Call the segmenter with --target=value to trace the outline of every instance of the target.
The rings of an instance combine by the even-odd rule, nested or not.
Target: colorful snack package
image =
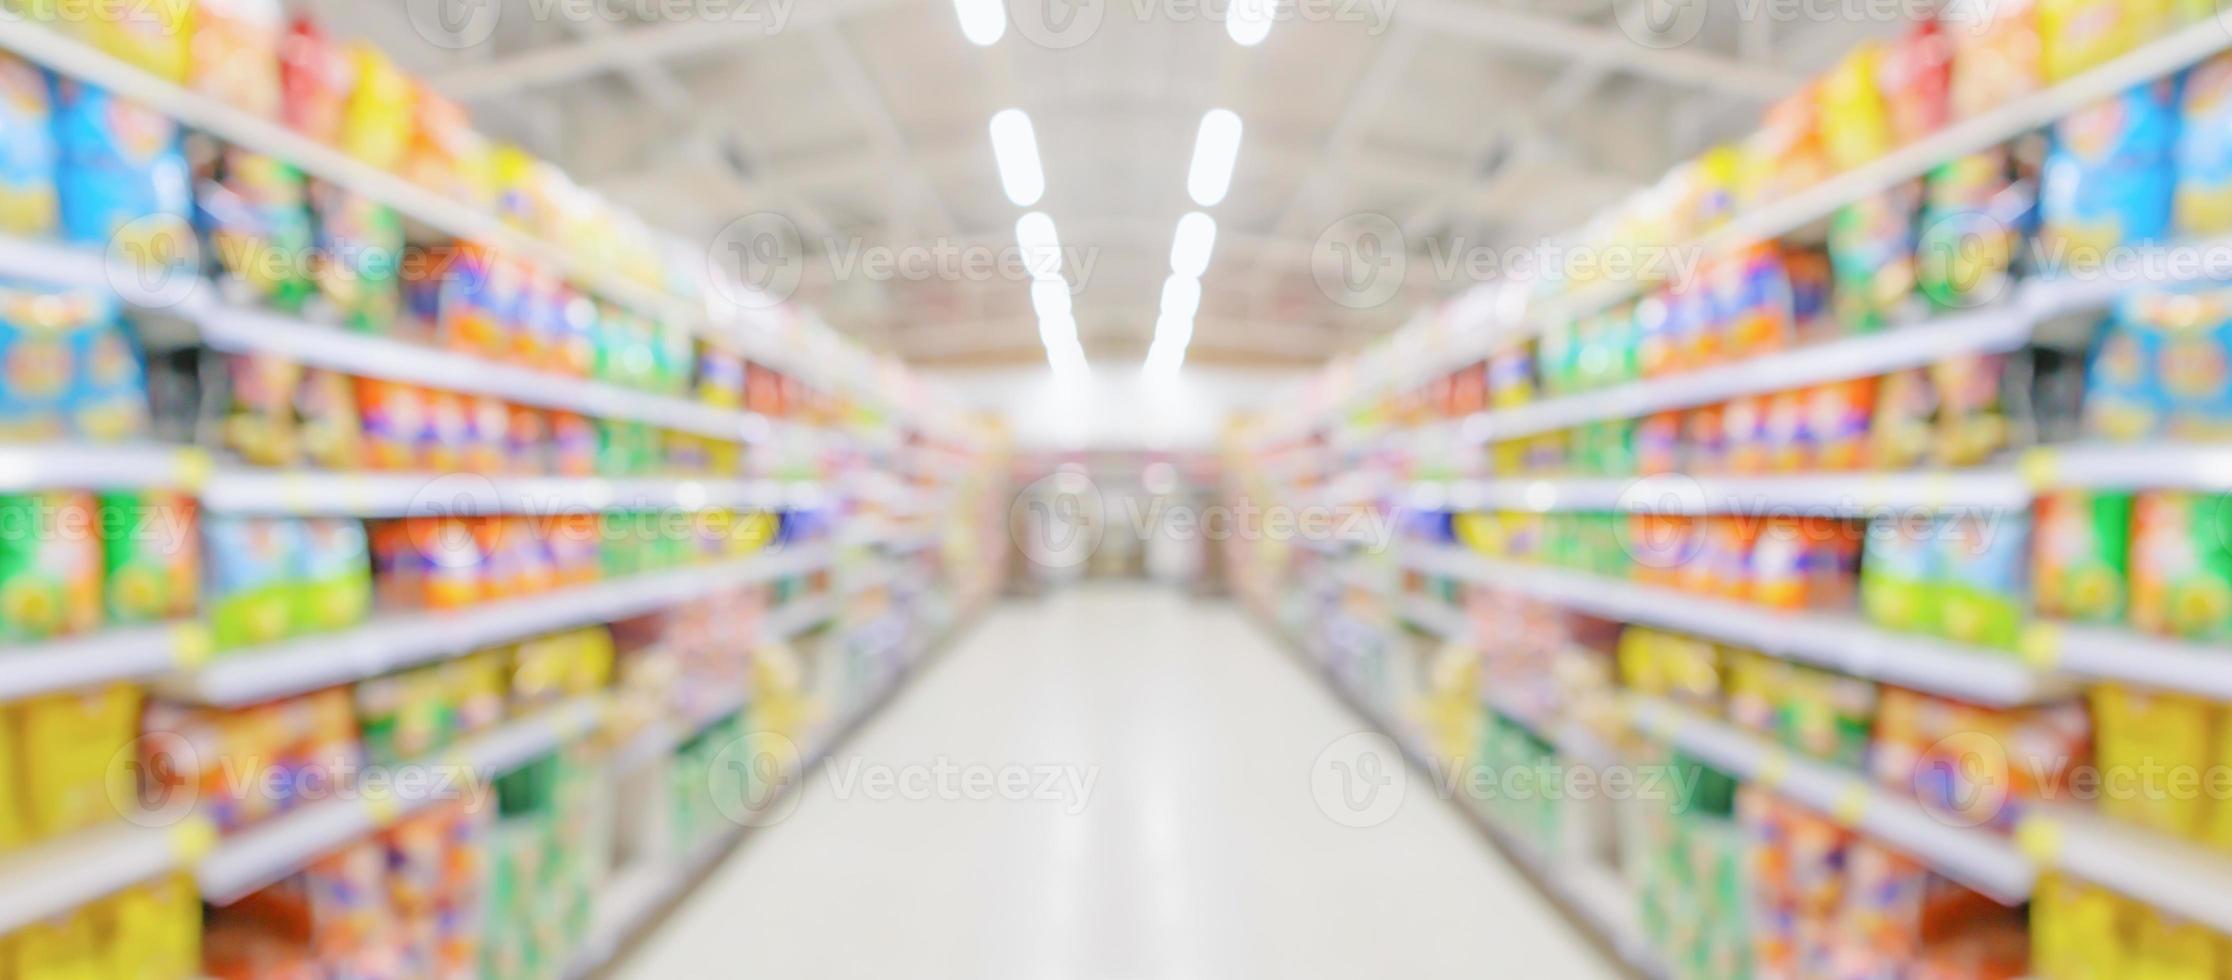
[[[1932,457],[1938,465],[1953,468],[1981,465],[2010,444],[2013,430],[2003,397],[2006,355],[1960,355],[1934,364],[1928,368],[1938,403]]]
[[[287,312],[298,311],[310,292],[310,255],[314,242],[301,172],[281,161],[235,148],[197,141],[197,218],[209,244],[212,260],[228,290],[250,302]]]
[[[34,642],[93,629],[102,623],[103,601],[98,515],[92,495],[76,492],[50,491],[39,493],[0,496],[0,638],[17,642]]]
[[[52,293],[0,288],[0,439],[23,443],[59,440],[69,430],[65,415],[66,401],[73,393],[72,379],[76,376],[74,335],[91,323],[89,306],[84,317],[71,314],[71,304],[56,304]]]
[[[12,56],[0,57],[0,233],[27,237],[41,237],[53,234],[60,220],[56,184],[58,153],[52,134],[49,87],[40,69]]]
[[[1714,473],[1726,471],[1729,467],[1725,407],[1716,405],[1697,408],[1684,413],[1682,441],[1685,453],[1685,469],[1696,473]]]
[[[301,545],[293,574],[295,586],[291,619],[292,631],[299,635],[334,631],[357,625],[368,619],[373,603],[372,565],[368,539],[363,524],[355,519],[309,519],[302,522]]]
[[[1937,309],[1970,309],[2005,297],[2012,278],[2016,257],[2035,221],[2035,202],[2029,185],[2015,179],[2009,149],[2002,147],[1953,159],[1932,170],[1927,180],[1927,201],[1917,245],[1917,275],[1921,291]]]
[[[1886,50],[1881,42],[1870,40],[1855,46],[1837,65],[1821,78],[1818,91],[1821,136],[1828,160],[1839,170],[1857,167],[1885,153],[1895,144],[1888,111],[1878,83]]]
[[[281,107],[280,67],[285,29],[284,13],[277,0],[199,0],[191,46],[190,88],[259,117],[278,118]]]
[[[108,940],[109,976],[143,978],[150,980],[190,980],[201,975],[202,905],[191,877],[172,875],[126,889],[105,902],[110,919]]]
[[[339,145],[346,153],[383,170],[395,171],[401,168],[411,141],[416,85],[374,44],[360,41],[349,44],[347,55],[353,65],[354,86],[350,89],[342,123]]]
[[[2181,115],[2174,155],[2177,179],[2173,210],[2173,228],[2182,236],[2204,236],[2232,232],[2232,55],[2220,55],[2194,67],[2185,77],[2180,108]]]
[[[1813,451],[1811,465],[1817,469],[1835,471],[1860,469],[1868,464],[1870,457],[1870,426],[1876,410],[1877,378],[1864,378],[1850,381],[1829,383],[1809,389],[1805,406],[1807,431],[1811,438]]]
[[[1816,437],[1811,429],[1810,401],[1811,393],[1806,390],[1791,390],[1767,396],[1764,420],[1766,467],[1771,472],[1798,472],[1815,468]]]
[[[149,390],[145,366],[135,342],[114,316],[113,306],[96,303],[88,308],[101,310],[101,319],[71,335],[72,353],[70,358],[75,370],[72,388],[62,405],[72,433],[93,442],[112,442],[145,436],[150,426]]]
[[[429,472],[440,474],[459,472],[464,464],[471,437],[471,429],[465,396],[449,391],[425,389],[421,394],[424,411],[424,423],[418,436],[418,456],[420,464]]]
[[[2169,0],[2037,0],[2036,13],[2040,44],[2040,62],[2044,80],[2049,83],[2066,80],[2102,64],[2155,37],[2168,22],[2170,5]]]
[[[282,43],[280,69],[283,119],[294,131],[329,145],[339,145],[343,135],[343,122],[356,84],[354,63],[306,15],[294,19]]]
[[[115,821],[119,802],[136,799],[130,767],[112,764],[136,736],[143,698],[136,686],[120,684],[88,691],[42,696],[22,701],[13,708],[23,752],[21,761],[33,832],[42,837],[55,837]]]
[[[1832,302],[1843,330],[1855,333],[1872,332],[1910,320],[1920,314],[1915,253],[1918,234],[1917,223],[1922,194],[1920,182],[1908,182],[1841,208],[1833,218],[1827,245],[1834,279]]]
[[[357,378],[355,387],[358,409],[362,416],[365,458],[371,469],[391,471],[424,469],[420,441],[428,425],[425,391],[411,386],[369,378]]]
[[[1934,518],[1913,515],[1892,519],[1879,519],[1870,523],[1861,561],[1860,600],[1869,620],[1890,629],[1918,633],[1935,633],[1941,620],[1940,604],[1934,589],[1942,524]]]
[[[30,804],[26,796],[27,788],[23,775],[22,749],[12,706],[0,704],[0,855],[31,841]],[[4,943],[0,943],[0,963],[5,963],[7,954]]]
[[[241,354],[225,358],[231,402],[222,426],[224,446],[250,465],[272,467],[295,465],[301,459],[301,442],[295,415],[297,389],[304,372],[298,363],[267,354]]]
[[[1953,45],[1936,20],[1927,19],[1915,22],[1883,55],[1877,69],[1892,143],[1902,146],[1942,129],[1948,119]]]
[[[1758,206],[1824,181],[1833,171],[1818,128],[1821,104],[1817,84],[1811,84],[1771,105],[1763,115],[1759,127],[1747,141],[1738,178],[1738,199],[1744,206]]]
[[[519,327],[526,287],[521,266],[470,242],[458,248],[443,286],[441,316],[438,326],[438,341],[452,350],[494,356],[504,356],[512,351],[512,332]]]
[[[2158,369],[2151,378],[2165,411],[2165,433],[2172,439],[2200,442],[2221,441],[2232,437],[2232,290],[2217,288],[2164,293],[2141,291],[2128,295],[2120,311],[2119,328],[2159,334]]]
[[[2007,649],[2017,648],[2025,616],[2030,548],[2030,517],[2026,514],[2000,512],[1982,515],[1962,514],[1942,523],[1934,565],[1937,576],[1933,590],[1938,598],[1941,634],[1959,643]]]
[[[285,638],[291,625],[290,605],[303,531],[297,521],[206,515],[202,521],[204,563],[206,570],[204,608],[217,648],[223,650],[272,643]]]
[[[352,377],[331,371],[307,370],[295,390],[294,409],[302,458],[320,469],[350,471],[364,468],[367,460],[362,421],[356,407],[356,386]]]
[[[1753,475],[1768,472],[1771,458],[1768,435],[1769,398],[1747,396],[1731,400],[1722,408],[1721,427],[1725,444],[1725,468],[1730,474]]]
[[[2065,489],[2041,496],[2036,503],[2037,527],[2035,584],[2038,612],[2045,617],[2088,623],[2116,623],[2124,617],[2133,502],[2131,495]]]
[[[1949,97],[1952,116],[1965,119],[2035,90],[2041,85],[2040,44],[2037,15],[2031,0],[2005,0],[1994,4],[1948,4],[1938,16],[1953,50]]]
[[[1661,475],[1675,472],[1681,468],[1681,443],[1683,414],[1677,411],[1668,411],[1653,415],[1637,423],[1633,436],[1636,473],[1644,476]]]
[[[166,116],[88,85],[64,78],[54,86],[54,129],[59,156],[56,183],[64,236],[71,243],[110,250],[144,265],[150,281],[162,281],[163,270],[191,271],[197,261],[190,221],[191,179],[181,148],[178,125]]]
[[[2075,111],[2054,126],[2052,147],[2041,176],[2039,250],[2041,260],[2055,271],[2083,272],[2099,267],[2114,247],[2152,241],[2168,233],[2176,180],[2173,157],[2178,123],[2175,80],[2164,79],[2134,87],[2117,96]]]
[[[2121,685],[2105,684],[2093,687],[2091,701],[2097,727],[2096,752],[2105,785],[2125,787],[2123,792],[2102,793],[2101,812],[2109,817],[2188,840],[2200,837],[2206,826],[2205,795],[2171,793],[2159,774],[2188,766],[2205,772],[2213,745],[2209,727],[2216,707],[2196,697],[2143,691]]]
[[[12,977],[77,980],[103,976],[105,967],[98,928],[89,910],[81,908],[57,917],[27,926],[12,936],[8,944],[13,950]]]
[[[107,622],[118,625],[146,623],[192,616],[199,601],[200,567],[194,498],[176,492],[109,492],[99,497],[99,516],[103,554],[104,605]]]
[[[2217,642],[2232,636],[2232,542],[2232,499],[2220,495],[2165,491],[2141,494],[2135,502],[2131,554],[2131,625],[2146,632],[2202,642]]]
[[[513,415],[511,407],[497,399],[480,396],[465,396],[463,400],[467,417],[467,435],[461,462],[464,471],[492,475],[511,472],[511,443],[509,429]]]
[[[1795,333],[1794,304],[1790,282],[1783,268],[1781,252],[1774,244],[1760,243],[1740,250],[1720,260],[1712,268],[1710,280],[1714,306],[1722,324],[1723,349],[1730,357],[1741,358],[1788,347]]]
[[[402,314],[401,275],[406,256],[403,229],[396,213],[386,206],[321,180],[310,184],[309,202],[316,221],[318,255],[313,269],[319,294],[346,326],[362,332],[379,333],[397,331]],[[422,258],[424,253],[409,253],[415,258]]]

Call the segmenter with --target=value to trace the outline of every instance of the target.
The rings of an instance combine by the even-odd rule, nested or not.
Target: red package
[[[1478,365],[1456,372],[1449,380],[1449,415],[1460,417],[1479,412],[1484,408],[1486,400],[1486,378],[1484,368]]]
[[[1910,143],[1945,126],[1949,112],[1948,102],[1952,65],[1951,43],[1934,19],[1915,23],[1885,54],[1879,68],[1879,89],[1884,93],[1892,138],[1898,144]]]
[[[354,87],[354,73],[349,58],[318,27],[314,21],[306,16],[294,20],[281,47],[282,118],[289,127],[311,138],[330,144],[339,143],[349,95]]]

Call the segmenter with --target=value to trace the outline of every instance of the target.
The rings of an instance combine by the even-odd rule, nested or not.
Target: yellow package
[[[2205,793],[2172,793],[2164,776],[2183,767],[2206,773],[2212,742],[2210,736],[2211,704],[2196,698],[2143,691],[2105,683],[2093,689],[2099,763],[2103,779],[2101,811],[2112,818],[2194,839],[2202,836],[2207,810]]]
[[[2172,0],[2038,0],[2036,7],[2042,73],[2048,83],[2066,80],[2119,56],[2159,35],[2171,21]]]
[[[2122,928],[2123,902],[2110,892],[2050,874],[2039,880],[2032,905],[2033,973],[2042,980],[2100,980],[2123,976],[2122,954],[2128,942]]]
[[[116,764],[134,738],[141,706],[141,692],[131,685],[115,685],[103,690],[47,696],[24,701],[16,706],[23,782],[30,806],[29,820],[32,833],[46,838],[118,820],[118,808],[136,799],[131,766]]]
[[[2144,909],[2136,915],[2136,927],[2128,976],[2150,980],[2218,980],[2220,936],[2204,927],[2170,917],[2156,910]]]
[[[190,75],[192,34],[195,4],[174,2],[101,3],[64,3],[59,9],[76,12],[70,19],[81,21],[76,27],[90,43],[111,55],[173,83],[183,84]]]
[[[357,86],[350,96],[343,123],[342,148],[352,156],[383,169],[399,170],[411,141],[416,84],[375,46],[361,41],[351,45],[350,56],[356,70]]]
[[[2217,785],[2211,776],[2204,779],[2205,794],[2212,810],[2208,834],[2210,842],[2221,851],[2232,852],[2232,796],[2223,795],[2223,787]],[[2206,760],[2210,767],[2204,773],[2216,773],[2223,767],[2232,767],[2232,705],[2219,705],[2214,732],[2215,746],[2212,755]],[[2227,972],[2232,974],[2232,963],[2225,963]]]
[[[26,927],[14,935],[12,942],[13,980],[109,980],[100,952],[98,928],[90,909],[81,909],[62,917]]]
[[[200,899],[190,879],[175,876],[127,889],[105,903],[109,930],[106,942],[110,977],[155,980],[188,980],[200,974],[202,922]]]
[[[16,730],[17,719],[12,706],[0,703],[0,853],[30,841],[28,821],[29,801],[22,771],[19,741]]]
[[[1887,109],[1876,82],[1884,52],[1882,43],[1870,40],[1857,46],[1821,81],[1818,92],[1820,133],[1825,153],[1833,167],[1845,170],[1875,159],[1889,150],[1893,142]]]

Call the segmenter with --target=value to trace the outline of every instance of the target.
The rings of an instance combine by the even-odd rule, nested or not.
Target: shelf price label
[[[175,668],[182,671],[191,671],[206,665],[214,654],[214,641],[208,629],[200,622],[184,622],[171,628],[170,640]]]
[[[2034,816],[2023,821],[2018,825],[2015,835],[2015,842],[2019,850],[2034,863],[2043,868],[2053,868],[2058,865],[2064,852],[2064,839],[2060,824],[2045,816]]]
[[[2042,672],[2053,672],[2060,669],[2064,647],[2064,635],[2060,624],[2042,621],[2033,623],[2025,628],[2020,638],[2020,651],[2025,663],[2031,667]]]
[[[2058,485],[2061,471],[2061,458],[2054,449],[2033,449],[2022,457],[2019,464],[2020,474],[2026,485],[2034,491],[2047,491]]]
[[[216,849],[220,836],[213,822],[205,818],[191,818],[170,829],[168,841],[173,858],[180,868],[191,867],[198,864]]]
[[[1835,800],[1832,810],[1832,815],[1837,822],[1848,827],[1857,827],[1866,815],[1872,794],[1870,788],[1860,783],[1852,783],[1842,789]]]

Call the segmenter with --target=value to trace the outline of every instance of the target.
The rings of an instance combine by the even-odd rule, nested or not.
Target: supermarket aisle
[[[808,784],[799,810],[728,863],[619,972],[643,980],[710,977],[1306,978],[1608,975],[1606,963],[1443,803],[1415,792],[1391,822],[1365,831],[1336,826],[1314,804],[1308,775],[1319,750],[1361,726],[1232,605],[1199,603],[1149,588],[1104,587],[1001,608]],[[914,765],[932,767],[944,756],[964,797],[975,769],[1024,768],[1038,797],[1046,766],[1075,766],[1046,798],[890,800]],[[898,767],[880,794],[871,781],[880,766]]]

